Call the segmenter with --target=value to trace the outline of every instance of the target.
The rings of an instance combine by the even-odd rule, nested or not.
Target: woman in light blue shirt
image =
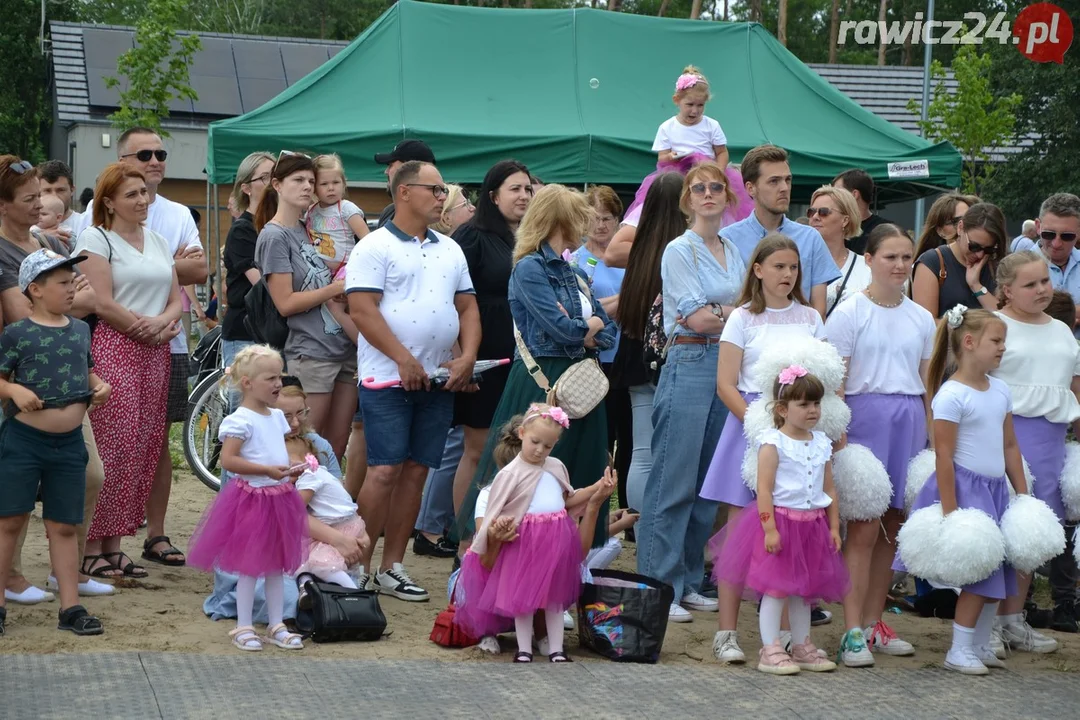
[[[688,622],[693,618],[686,608],[716,612],[717,602],[698,593],[704,576],[704,547],[716,517],[717,503],[699,497],[703,480],[728,412],[716,393],[719,337],[746,275],[745,265],[736,246],[719,236],[724,210],[736,199],[721,169],[714,163],[702,163],[689,171],[683,187],[682,207],[692,218],[691,228],[665,248],[661,266],[665,330],[672,340],[655,394],[653,416],[652,467],[646,485],[637,531],[639,572],[673,585],[676,601],[670,608],[669,621]]]

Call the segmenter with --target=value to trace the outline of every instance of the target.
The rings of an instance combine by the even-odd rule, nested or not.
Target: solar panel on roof
[[[240,95],[244,113],[249,112],[264,104],[286,89],[285,79],[263,79],[239,77]]]
[[[201,41],[201,48],[194,56],[193,61],[189,69],[191,75],[223,77],[236,77],[236,70],[233,58],[233,53],[230,40],[221,38],[203,37]]]
[[[198,99],[194,101],[194,112],[201,114],[230,116],[243,114],[236,77],[220,77],[201,75],[191,75],[190,80],[191,87],[198,95]]]
[[[119,90],[112,88],[105,87],[104,77],[104,73],[87,67],[87,80],[89,103],[91,105],[106,108],[114,108],[118,106],[120,101]]]
[[[267,80],[281,80],[284,88],[285,74],[279,43],[275,42],[264,42],[245,40],[233,40],[233,55],[235,63],[237,76],[242,79],[247,78]]]
[[[133,47],[133,33],[121,31],[86,28],[83,35],[83,48],[86,67],[89,103],[94,106],[112,108],[118,106],[120,98],[118,90],[105,87],[104,77],[117,77],[117,60],[122,53]]]
[[[329,58],[326,46],[283,43],[281,49],[288,85],[293,85],[306,75],[326,62]]]

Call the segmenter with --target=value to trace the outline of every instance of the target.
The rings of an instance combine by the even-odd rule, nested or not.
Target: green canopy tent
[[[379,181],[384,169],[372,160],[404,138],[423,138],[433,149],[446,180],[476,184],[494,162],[513,156],[547,182],[636,184],[656,166],[650,147],[658,125],[673,114],[672,87],[685,64],[695,63],[711,81],[713,97],[706,110],[725,129],[733,162],[754,146],[770,141],[789,150],[797,197],[804,197],[843,170],[861,166],[880,184],[884,202],[920,196],[959,184],[962,158],[948,143],[930,144],[861,108],[789,53],[761,25],[662,19],[598,10],[511,10],[451,6],[400,0],[343,51],[254,112],[210,124],[208,173],[211,183],[231,183],[240,160],[251,151],[286,148],[339,153],[351,181]]]

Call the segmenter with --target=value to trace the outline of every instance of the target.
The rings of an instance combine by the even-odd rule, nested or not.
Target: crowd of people
[[[414,138],[379,156],[392,200],[373,226],[347,195],[346,173],[337,155],[255,152],[240,162],[230,203],[234,218],[223,248],[222,351],[235,406],[220,428],[223,486],[183,552],[165,534],[172,470],[166,437],[187,408],[190,368],[182,317],[209,270],[191,210],[160,195],[168,154],[159,135],[142,127],[126,131],[117,142],[118,161],[101,170],[87,211],[72,212],[72,173],[56,160],[36,168],[14,156],[0,156],[0,401],[0,464],[10,471],[0,483],[0,635],[9,605],[60,599],[60,628],[90,635],[104,630],[77,598],[112,594],[114,578],[147,578],[147,564],[192,565],[215,573],[207,616],[238,619],[230,639],[239,650],[300,649],[303,641],[284,625],[299,601],[296,577],[310,576],[413,603],[432,597],[406,569],[406,551],[447,559],[458,622],[492,652],[499,632],[517,633],[516,663],[533,661],[534,634],[552,662],[569,661],[561,638],[583,578],[619,554],[618,533],[637,542],[637,571],[674,587],[669,623],[719,613],[713,651],[720,662],[746,662],[738,632],[739,609],[748,596],[760,601],[760,670],[782,675],[835,668],[810,640],[810,627],[833,620],[821,602],[842,602],[845,630],[838,659],[851,668],[873,665],[875,654],[908,655],[917,651],[884,621],[902,522],[909,462],[928,446],[937,450],[937,480],[924,486],[914,506],[976,507],[1000,520],[1006,480],[1046,502],[1064,525],[1070,516],[1059,488],[1068,431],[1080,418],[1080,347],[1073,336],[1080,305],[1080,197],[1053,194],[1019,239],[1009,240],[1001,210],[977,197],[949,192],[935,200],[918,239],[873,212],[875,186],[866,171],[851,168],[812,194],[806,218],[789,218],[793,180],[786,150],[766,143],[730,165],[724,130],[703,112],[710,95],[707,78],[689,66],[675,82],[675,115],[656,132],[657,165],[627,210],[612,187],[544,185],[519,161],[493,164],[475,195],[443,179],[432,147]],[[1004,566],[987,581],[951,590],[956,622],[945,667],[975,675],[1001,665],[1005,642],[1015,650],[1052,653],[1058,643],[1032,626],[1077,632],[1077,570],[1071,543],[1049,566],[1055,608],[1041,611],[1030,600],[1031,577]],[[870,448],[893,486],[889,506],[874,518],[840,519],[831,456],[849,444]],[[765,378],[759,369],[770,350],[809,338],[827,343],[844,359],[844,380],[833,388],[796,362]],[[19,568],[27,516],[41,496],[53,568],[45,590],[32,585]],[[270,348],[247,316],[246,298],[260,285],[289,329],[283,347]],[[847,403],[852,421],[839,439],[816,429],[828,393]],[[773,426],[757,436],[751,416],[766,401]],[[1030,489],[1014,465],[1017,447],[1038,481]],[[139,561],[121,547],[146,524]],[[756,460],[756,484],[743,480],[750,457]],[[480,372],[479,361],[509,361]]]

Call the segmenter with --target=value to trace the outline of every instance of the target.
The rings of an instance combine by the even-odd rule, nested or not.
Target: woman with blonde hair
[[[845,299],[865,289],[871,282],[871,273],[864,256],[847,249],[846,241],[859,236],[861,231],[860,213],[855,197],[846,189],[825,185],[814,192],[807,213],[810,225],[819,231],[841,273],[840,277],[827,285],[825,319]]]
[[[552,387],[567,369],[584,359],[597,357],[599,351],[614,346],[616,327],[590,289],[581,270],[573,267],[566,258],[579,246],[592,221],[593,212],[583,194],[561,185],[547,185],[533,199],[518,228],[508,294],[515,330],[519,334],[518,351],[490,427],[499,428],[534,403],[546,401],[546,393],[530,370],[539,369]],[[566,465],[573,487],[587,487],[603,475],[608,462],[606,412],[602,402],[584,417],[572,421],[551,453]],[[498,434],[489,434],[473,481],[458,513],[457,526],[463,536],[472,532],[475,501],[480,488],[489,484],[497,469],[492,456]],[[598,515],[596,538],[601,546],[606,539],[607,509]]]
[[[430,227],[435,230],[446,235],[452,235],[462,225],[468,221],[474,216],[476,208],[470,200],[462,186],[455,184],[446,184],[447,194],[439,221]]]

